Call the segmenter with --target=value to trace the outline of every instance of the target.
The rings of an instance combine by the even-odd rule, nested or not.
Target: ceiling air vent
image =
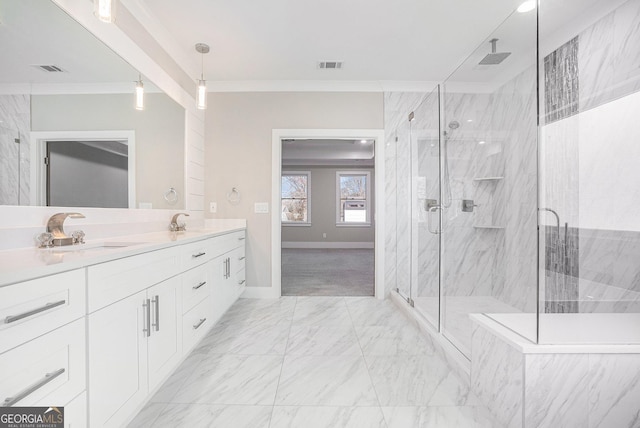
[[[321,69],[342,69],[343,67],[343,61],[320,61],[322,62],[318,62],[318,68]]]
[[[65,72],[63,69],[55,65],[33,65],[33,67],[35,67],[43,71],[52,73]]]

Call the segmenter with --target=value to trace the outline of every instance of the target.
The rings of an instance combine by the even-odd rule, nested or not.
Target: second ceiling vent
[[[318,63],[318,68],[321,69],[342,69],[343,67],[343,61],[321,61],[319,62]]]

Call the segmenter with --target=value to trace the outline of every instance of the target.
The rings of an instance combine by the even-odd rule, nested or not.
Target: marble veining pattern
[[[241,299],[235,303],[128,426],[133,427],[169,427],[218,426],[279,428],[303,426],[315,428],[360,427],[500,427],[470,390],[469,384],[458,378],[436,353],[433,344],[390,302],[367,297],[284,297],[276,300]],[[282,325],[288,325],[284,355],[271,354],[280,345],[268,346],[251,331],[261,331],[276,342]],[[233,325],[238,327],[237,341],[230,342],[231,333]],[[402,425],[407,421],[417,421],[411,425]]]
[[[29,95],[0,95],[0,205],[29,205],[30,197],[30,99]],[[20,139],[20,144],[15,144],[15,139]]]

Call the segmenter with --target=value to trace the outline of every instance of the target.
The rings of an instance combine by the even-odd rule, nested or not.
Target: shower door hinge
[[[44,160],[44,164],[48,166],[49,164],[49,157],[45,157]]]
[[[409,122],[413,121],[413,120],[415,116],[414,112],[411,112],[408,117]]]
[[[16,144],[20,144],[21,143],[20,138],[15,138],[14,141]]]
[[[407,300],[408,304],[412,307],[415,307],[414,302],[414,300],[412,298],[408,297]]]

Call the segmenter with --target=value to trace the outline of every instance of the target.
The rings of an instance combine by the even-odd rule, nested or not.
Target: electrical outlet
[[[210,202],[210,213],[217,213],[217,203],[215,202]]]

